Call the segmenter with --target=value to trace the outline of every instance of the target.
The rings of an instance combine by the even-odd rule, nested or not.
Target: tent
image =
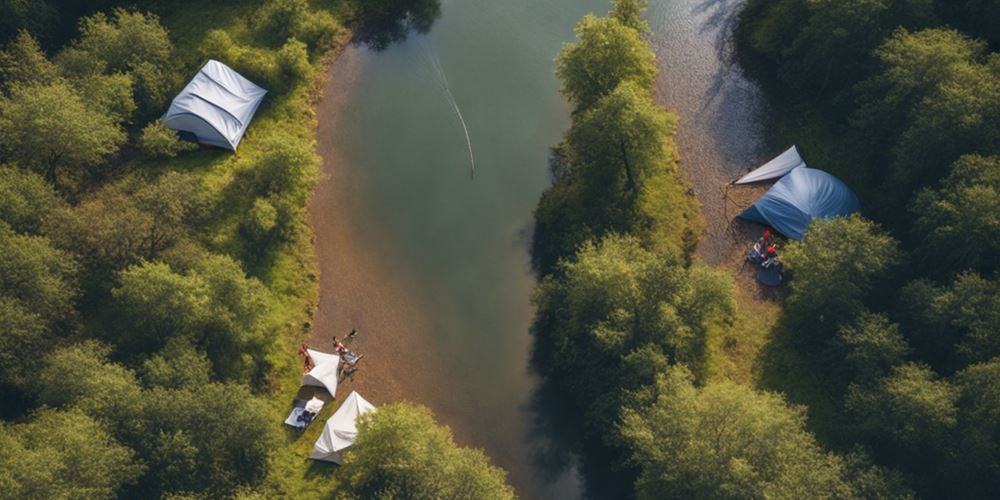
[[[221,62],[210,59],[174,99],[162,119],[166,127],[180,131],[182,136],[191,135],[197,142],[235,151],[267,90],[254,84]]]
[[[377,408],[360,396],[356,391],[352,391],[341,406],[327,421],[321,435],[314,445],[314,451],[310,454],[309,459],[328,461],[340,464],[342,460],[340,452],[353,444],[357,436],[356,419],[360,416]]]
[[[807,166],[798,151],[796,146],[793,146],[780,155],[734,182],[734,184],[744,184],[777,178],[800,166]]]
[[[331,396],[335,396],[338,380],[338,372],[340,360],[339,356],[309,349],[306,350],[315,365],[310,371],[303,375],[301,385],[306,386],[310,386],[325,387]]]
[[[827,218],[848,215],[860,210],[860,203],[852,191],[842,182],[830,174],[823,171],[802,166],[792,169],[758,200],[741,214],[741,218],[769,225],[779,232],[790,238],[798,240],[802,238],[812,218]]]

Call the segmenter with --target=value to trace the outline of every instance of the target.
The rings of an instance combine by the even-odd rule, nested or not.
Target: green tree
[[[573,260],[563,262],[556,273],[545,279],[535,293],[536,320],[533,329],[536,336],[536,364],[566,387],[581,407],[587,409],[588,424],[602,429],[616,420],[623,389],[634,389],[653,382],[652,373],[642,367],[647,363],[652,366],[681,362],[701,367],[704,361],[706,339],[710,331],[727,325],[734,311],[732,284],[720,275],[703,267],[685,268],[678,262],[644,249],[636,238],[611,235],[598,244],[586,243]]]
[[[59,348],[47,356],[41,369],[37,370],[35,388],[40,404],[58,408],[80,408],[88,414],[104,421],[123,425],[135,417],[130,415],[141,398],[139,386],[133,373],[123,366],[109,362],[110,347],[94,340]]]
[[[886,438],[898,448],[898,458],[904,459],[913,453],[937,453],[945,448],[957,423],[958,414],[957,403],[958,391],[949,381],[939,379],[935,372],[925,365],[909,363],[895,367],[890,375],[873,386],[852,385],[844,401],[849,412],[856,417],[859,430],[876,440]]]
[[[972,365],[956,375],[955,383],[960,393],[958,402],[959,410],[958,437],[956,463],[952,467],[954,490],[957,494],[963,490],[972,496],[987,497],[1000,486],[1000,386],[997,382],[1000,378],[1000,358],[995,358],[988,362]]]
[[[579,111],[588,109],[619,86],[622,82],[631,81],[644,90],[652,88],[656,72],[653,52],[639,32],[613,17],[600,18],[588,14],[576,26],[577,43],[565,44],[557,60],[557,75],[562,83],[561,91]]]
[[[64,202],[41,176],[29,171],[22,170],[12,167],[0,165],[0,219],[10,225],[12,229],[20,233],[38,234],[41,230],[43,220],[55,211],[64,207]]]
[[[914,234],[921,238],[920,253],[926,268],[933,270],[941,269],[947,272],[970,268],[987,274],[1000,268],[1000,157],[964,156],[953,165],[949,174],[938,189],[926,189],[915,197],[910,209],[916,219],[913,228]]]
[[[39,315],[32,312],[18,300],[0,296],[0,384],[13,386],[25,390],[32,385],[36,368],[36,355],[50,348],[57,338]]]
[[[133,482],[142,473],[143,465],[135,460],[133,451],[115,441],[100,424],[78,410],[55,411],[43,409],[28,424],[0,425],[0,489],[5,497],[27,499],[58,498],[117,498],[122,486]]]
[[[948,287],[941,287],[922,281],[912,283],[902,290],[902,318],[922,357],[944,369],[954,370],[971,363],[986,361],[1000,355],[1000,337],[996,332],[996,325],[1000,324],[1000,279],[986,279],[974,273],[962,273]]]
[[[622,24],[635,30],[641,34],[648,34],[650,31],[649,23],[645,20],[645,15],[648,5],[648,0],[614,0],[612,3],[612,9],[609,14],[612,18],[616,19]]]
[[[139,108],[146,117],[161,112],[170,91],[175,84],[173,49],[168,33],[155,15],[119,9],[114,10],[111,17],[98,13],[80,20],[80,38],[57,56],[56,61],[66,74],[73,78],[83,79],[94,75],[120,73],[130,75],[134,83],[133,92]]]
[[[58,68],[48,60],[35,38],[22,29],[14,39],[0,51],[0,89],[5,93],[11,92],[12,87],[35,84],[44,85],[54,83],[59,77]]]
[[[127,353],[148,353],[159,351],[173,339],[189,342],[206,352],[213,365],[215,374],[224,379],[248,380],[261,374],[264,367],[266,348],[269,344],[267,317],[271,295],[260,282],[245,275],[239,265],[227,256],[209,256],[199,261],[183,274],[174,271],[165,263],[147,262],[129,267],[120,274],[120,286],[112,290],[118,322],[117,343]]]
[[[790,286],[791,294],[787,303],[786,312],[795,325],[806,326],[815,335],[830,335],[840,324],[864,311],[864,303],[874,284],[886,275],[901,260],[897,242],[878,228],[875,223],[854,216],[812,221],[802,241],[791,243],[784,252],[784,259],[791,276]]]
[[[843,463],[836,457],[823,452],[812,435],[805,430],[805,417],[803,408],[788,406],[780,395],[759,392],[730,382],[713,383],[701,388],[695,388],[693,375],[683,366],[671,368],[657,379],[652,401],[624,411],[620,433],[634,451],[634,459],[642,471],[636,485],[636,496],[641,499],[666,498],[824,498],[849,496],[850,488],[844,479]]]
[[[192,387],[209,383],[211,378],[212,364],[206,355],[184,341],[169,342],[160,352],[144,361],[141,373],[143,382],[148,386],[154,386],[168,388],[177,388]]]
[[[872,381],[888,374],[893,367],[902,363],[910,351],[908,344],[899,330],[899,325],[890,322],[885,315],[865,312],[853,322],[840,328],[836,341],[844,355],[844,360],[849,368],[853,379]]]
[[[167,128],[160,119],[148,124],[142,131],[139,140],[139,147],[142,152],[150,157],[156,157],[173,158],[179,153],[196,149],[197,145],[192,142],[184,141],[180,140],[176,131]]]
[[[381,407],[375,412],[361,416],[356,444],[345,452],[343,472],[344,484],[337,497],[362,499],[403,497],[413,499],[461,498],[478,499],[514,499],[513,489],[506,483],[505,471],[492,465],[482,450],[461,448],[456,445],[449,429],[436,423],[428,409],[406,403],[395,403]]]
[[[75,316],[74,304],[77,294],[77,286],[76,282],[77,266],[76,261],[70,254],[52,247],[46,238],[38,236],[19,235],[4,223],[0,222],[0,295],[17,300],[51,326],[61,325],[65,327]]]
[[[116,152],[125,139],[125,134],[110,115],[89,108],[80,96],[64,83],[56,83],[48,85],[19,86],[13,89],[9,97],[0,97],[0,152],[6,160],[14,162],[20,166],[40,172],[53,182],[57,180],[58,169],[68,169],[73,176],[78,177],[83,169],[95,166]]]

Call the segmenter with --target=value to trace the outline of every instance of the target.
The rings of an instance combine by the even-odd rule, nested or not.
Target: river
[[[605,13],[609,5],[603,0],[443,0],[441,16],[427,35],[413,35],[381,52],[352,46],[332,64],[323,100],[318,104],[318,150],[324,159],[324,177],[309,209],[320,267],[321,298],[310,343],[329,349],[331,336],[359,329],[352,347],[366,355],[360,371],[342,390],[356,389],[376,404],[405,399],[431,407],[439,421],[450,426],[460,444],[483,448],[524,498],[577,498],[583,491],[572,465],[557,470],[539,465],[538,456],[551,447],[547,437],[533,429],[532,396],[538,383],[529,370],[532,277],[527,253],[533,207],[548,182],[547,155],[569,125],[569,108],[559,96],[553,61],[563,42],[572,41],[574,24],[587,12]],[[685,168],[710,220],[718,216],[718,189],[736,171],[761,157],[761,94],[727,61],[723,33],[739,2],[681,0],[655,2],[648,11],[661,70],[656,95],[681,115],[680,143]],[[465,134],[448,95],[452,95],[466,123],[475,161],[473,177]],[[707,260],[712,260],[714,235],[711,223],[701,245]]]

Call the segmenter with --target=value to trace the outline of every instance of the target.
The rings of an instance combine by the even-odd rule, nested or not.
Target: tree
[[[0,425],[0,488],[8,498],[117,498],[122,486],[133,482],[143,470],[141,463],[136,461],[133,451],[115,441],[99,423],[78,410],[41,410],[29,423]]]
[[[644,19],[649,0],[614,0],[612,3],[612,9],[609,15],[617,20],[623,25],[631,28],[644,35],[650,33],[650,28],[648,22]]]
[[[138,107],[145,116],[160,112],[166,101],[169,92],[175,84],[173,49],[167,30],[160,24],[157,16],[139,12],[131,12],[120,8],[114,10],[110,18],[102,12],[80,19],[80,38],[58,55],[56,61],[66,74],[73,78],[83,79],[94,75],[119,73],[130,75],[134,83],[133,91]]]
[[[167,128],[160,119],[148,124],[142,131],[139,140],[139,147],[142,152],[148,156],[155,157],[173,158],[179,153],[196,149],[197,145],[193,142],[183,141],[180,140],[176,131]]]
[[[902,319],[914,338],[920,354],[943,369],[955,370],[971,363],[987,361],[1000,355],[1000,335],[997,335],[996,325],[1000,323],[1000,279],[986,279],[974,273],[962,273],[948,287],[939,287],[927,282],[919,281],[909,284],[902,292]]]
[[[632,81],[641,89],[651,89],[656,73],[654,54],[639,32],[613,17],[599,18],[588,14],[577,25],[575,31],[578,41],[572,44],[565,44],[557,60],[557,75],[562,83],[561,91],[575,107],[577,112],[588,109],[619,86],[622,82]]]
[[[31,386],[36,363],[34,357],[36,353],[45,352],[57,338],[39,315],[32,312],[18,300],[7,297],[0,297],[0,384],[13,386],[24,390]]]
[[[479,450],[458,447],[454,442],[450,430],[436,423],[427,408],[406,403],[394,403],[362,416],[359,424],[356,444],[345,452],[343,469],[344,485],[340,497],[356,499],[404,497],[414,499],[465,498],[514,499],[513,489],[507,484],[504,471],[490,464],[485,454]]]
[[[265,287],[255,279],[246,277],[239,265],[228,257],[210,256],[201,260],[183,274],[176,272],[165,263],[147,262],[129,267],[120,274],[120,286],[112,290],[118,322],[117,343],[127,353],[149,353],[161,350],[172,340],[188,342],[203,350],[211,360],[215,374],[224,379],[248,380],[261,374],[265,361],[264,356],[269,340],[266,321],[270,295]]]
[[[373,0],[360,3],[356,16],[358,25],[354,32],[353,43],[363,43],[377,51],[384,50],[393,43],[403,41],[411,30],[421,34],[427,33],[440,14],[440,0]]]
[[[59,349],[46,356],[42,368],[37,372],[35,390],[41,404],[57,408],[80,408],[89,415],[117,425],[125,425],[135,418],[132,414],[140,398],[140,388],[133,373],[123,366],[109,362],[110,347],[95,341],[88,341]]]
[[[844,360],[850,369],[852,378],[867,381],[872,381],[885,375],[895,366],[901,364],[910,351],[908,344],[900,332],[898,324],[891,323],[885,315],[865,312],[852,323],[840,328],[836,342],[844,354]]]
[[[959,409],[958,437],[956,463],[952,468],[954,491],[964,490],[971,495],[986,497],[1000,486],[1000,386],[996,382],[1000,377],[1000,358],[995,358],[988,362],[972,365],[956,375],[955,383],[960,392],[958,403]]]
[[[622,437],[634,450],[634,459],[642,471],[635,487],[637,498],[689,498],[848,497],[851,489],[843,477],[843,465],[839,459],[822,451],[811,434],[805,430],[805,416],[802,408],[788,406],[780,395],[759,392],[730,382],[713,383],[701,388],[695,388],[693,374],[682,366],[672,368],[657,378],[651,401],[625,410],[621,426]]]
[[[706,338],[710,331],[728,324],[734,311],[732,284],[720,275],[702,267],[687,269],[678,262],[644,249],[635,237],[611,235],[597,244],[588,243],[582,246],[574,260],[562,262],[556,273],[544,280],[532,298],[537,311],[533,329],[537,343],[535,364],[560,383],[587,412],[588,425],[596,429],[605,429],[616,420],[623,389],[634,389],[653,382],[652,373],[642,367],[647,363],[653,366],[681,362],[699,366],[703,364]]]
[[[812,221],[803,239],[788,246],[784,254],[785,263],[791,275],[790,287],[791,293],[785,310],[795,325],[808,325],[814,335],[832,334],[838,325],[862,312],[864,308],[863,304],[874,284],[886,276],[900,260],[900,252],[896,241],[879,229],[877,225],[856,215],[848,217]]]
[[[957,422],[958,412],[956,404],[958,396],[956,388],[946,380],[942,380],[926,365],[909,363],[895,367],[890,375],[871,387],[852,384],[845,399],[845,404],[849,412],[856,417],[859,429],[873,439],[888,439],[896,448],[897,460],[909,460],[910,454],[917,452],[930,454],[939,452],[944,449]]]
[[[5,221],[15,232],[37,234],[41,231],[42,221],[55,211],[64,207],[64,202],[44,179],[33,172],[22,170],[12,167],[0,165],[0,220]]]
[[[9,43],[0,53],[0,88],[4,93],[8,93],[16,86],[35,84],[51,84],[59,78],[57,67],[49,61],[35,38],[26,31],[20,30],[16,38]]]
[[[38,236],[18,235],[4,223],[0,222],[0,296],[8,297],[16,300],[37,315],[50,327],[67,327],[75,317],[74,304],[77,293],[76,275],[77,271],[76,261],[70,254],[52,247],[46,238]]]
[[[963,269],[973,269],[980,272],[989,273],[1000,268],[1000,187],[1000,157],[964,156],[952,166],[950,174],[938,189],[926,189],[916,196],[910,210],[916,218],[912,231],[922,239],[920,253],[930,270],[942,269],[946,272]]]
[[[83,169],[95,166],[115,152],[125,140],[125,135],[110,115],[95,111],[87,106],[78,94],[64,83],[54,83],[47,85],[37,85],[19,86],[13,89],[9,97],[0,97],[0,153],[7,160],[45,175],[50,182],[56,182],[58,169],[69,169],[71,174],[78,176]]]

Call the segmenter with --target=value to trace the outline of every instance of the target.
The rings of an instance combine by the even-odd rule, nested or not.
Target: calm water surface
[[[329,337],[359,328],[354,348],[366,354],[363,367],[351,385],[377,404],[403,399],[428,405],[461,443],[483,448],[497,464],[507,469],[518,493],[524,498],[577,498],[582,490],[572,466],[561,470],[539,467],[535,456],[550,446],[545,436],[532,431],[533,412],[528,404],[538,381],[529,372],[532,275],[527,252],[532,210],[548,182],[546,161],[549,147],[558,142],[569,123],[567,106],[559,96],[553,61],[562,43],[573,39],[572,27],[586,12],[606,12],[605,0],[444,0],[441,17],[427,35],[414,36],[381,52],[352,47],[333,65],[324,100],[319,104],[319,148],[327,177],[318,188],[311,209],[321,273],[321,299],[312,342],[318,348],[329,347]],[[761,156],[760,93],[728,64],[720,35],[738,2],[653,1],[649,13],[661,74],[656,94],[681,115],[680,145],[697,193],[710,208],[720,180]],[[436,58],[467,124],[475,156],[476,172],[472,179],[465,137],[434,64]]]

